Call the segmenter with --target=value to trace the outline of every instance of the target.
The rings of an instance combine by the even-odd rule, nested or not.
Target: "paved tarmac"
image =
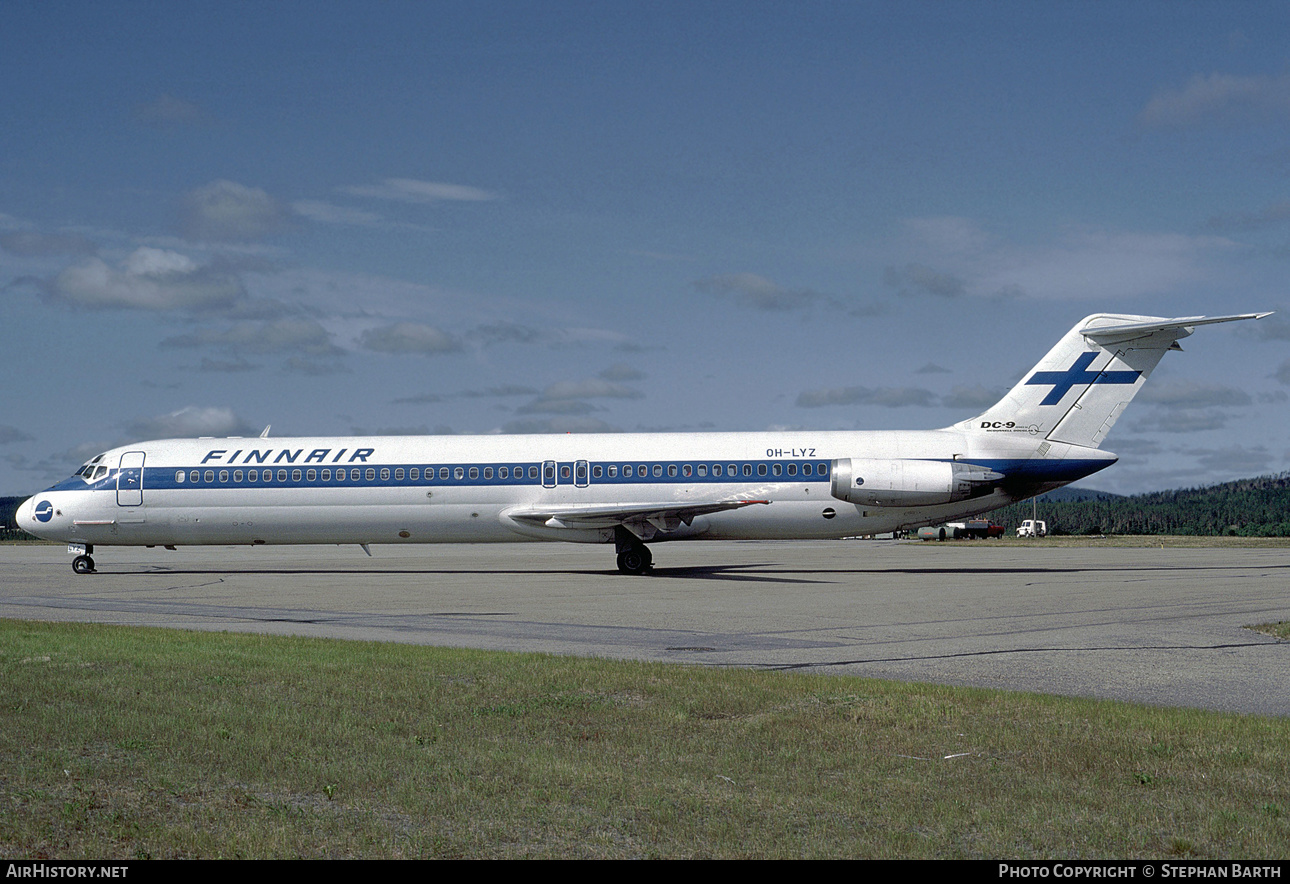
[[[678,543],[655,546],[656,571],[642,578],[618,575],[611,548],[539,543],[468,546],[374,547],[371,559],[357,547],[221,547],[162,550],[102,548],[95,555],[99,573],[75,576],[61,546],[0,546],[0,617],[272,633],[805,671],[1009,689],[1281,716],[1290,715],[1290,642],[1279,642],[1244,627],[1290,618],[1290,549],[1069,549],[1006,546],[995,543],[922,544],[881,541]]]

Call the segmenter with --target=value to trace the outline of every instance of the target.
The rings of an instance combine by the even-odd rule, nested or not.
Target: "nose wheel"
[[[80,574],[85,574],[94,573],[95,567],[92,557],[88,555],[79,555],[73,559],[72,566],[75,573]]]

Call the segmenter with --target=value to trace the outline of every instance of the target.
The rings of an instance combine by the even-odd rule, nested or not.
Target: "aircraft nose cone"
[[[55,514],[53,503],[49,499],[38,496],[26,500],[18,508],[15,514],[16,526],[29,533],[40,536],[42,528],[51,522]]]

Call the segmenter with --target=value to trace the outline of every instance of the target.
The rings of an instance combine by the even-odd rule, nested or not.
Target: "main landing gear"
[[[627,574],[640,575],[649,571],[652,567],[652,555],[648,547],[623,527],[618,526],[615,531],[615,539],[617,551],[617,565],[620,572]]]

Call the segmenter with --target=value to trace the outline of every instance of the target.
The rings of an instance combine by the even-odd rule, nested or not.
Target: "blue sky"
[[[170,435],[297,434],[937,428],[977,414],[994,401],[1081,317],[1094,312],[1185,315],[1281,310],[1261,322],[1202,329],[1165,361],[1105,443],[1122,461],[1084,484],[1122,493],[1194,485],[1290,469],[1290,13],[1279,3],[1090,3],[32,2],[4,0],[0,13],[0,345],[10,377],[0,393],[0,495],[35,492],[110,445]]]

